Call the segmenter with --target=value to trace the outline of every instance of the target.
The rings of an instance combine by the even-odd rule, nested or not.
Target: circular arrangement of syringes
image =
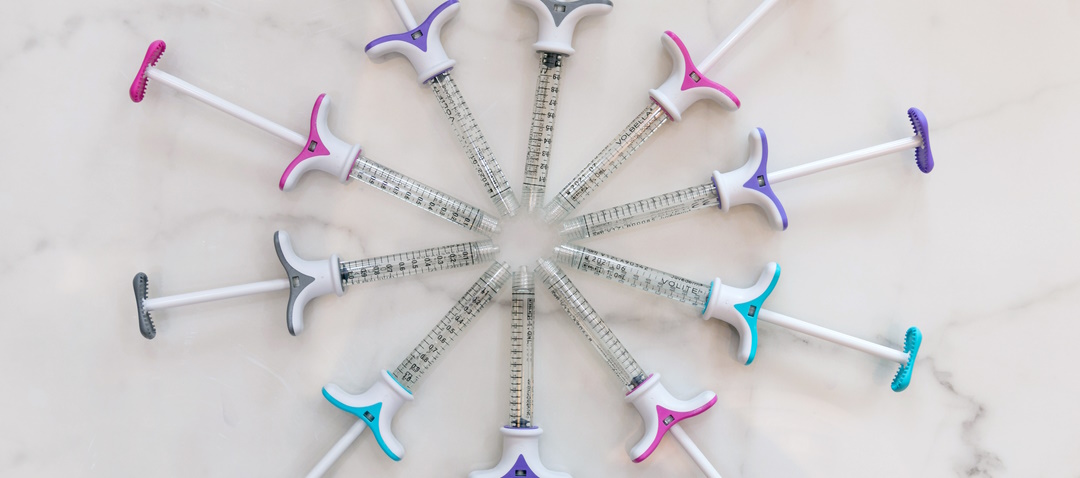
[[[683,111],[704,98],[734,111],[742,104],[732,92],[705,75],[778,1],[764,0],[703,62],[695,64],[686,45],[671,31],[660,37],[674,64],[670,78],[658,88],[648,92],[651,101],[614,139],[545,205],[545,197],[563,63],[575,52],[571,45],[575,26],[586,16],[606,14],[613,8],[611,0],[513,0],[533,10],[539,22],[539,67],[520,203],[451,73],[457,63],[448,57],[439,38],[442,28],[460,10],[459,0],[447,0],[419,23],[403,0],[390,0],[407,31],[378,38],[365,47],[372,58],[394,53],[404,56],[416,70],[418,83],[430,89],[499,215],[492,215],[363,156],[360,146],[337,138],[328,128],[329,96],[316,99],[306,136],[216,96],[157,67],[166,47],[160,39],[151,44],[130,90],[131,100],[141,103],[152,80],[208,104],[299,147],[301,152],[287,165],[278,186],[287,192],[309,171],[323,171],[345,182],[362,182],[461,227],[494,238],[500,231],[498,218],[516,215],[522,207],[557,228],[566,241],[576,241],[712,207],[725,211],[744,203],[759,206],[776,229],[787,229],[789,217],[771,186],[791,179],[912,149],[920,172],[929,173],[934,165],[926,116],[914,107],[906,112],[914,132],[905,138],[778,171],[768,171],[768,139],[761,128],[750,133],[748,161],[736,171],[708,173],[706,183],[579,216],[569,216],[664,126],[681,121]],[[897,348],[870,342],[763,308],[779,279],[780,266],[768,263],[755,283],[746,289],[725,285],[718,278],[702,283],[567,242],[532,268],[496,261],[500,248],[489,240],[450,245],[344,262],[336,255],[315,261],[297,257],[287,232],[274,233],[274,246],[287,277],[165,297],[149,297],[149,277],[139,272],[133,281],[140,332],[149,340],[158,334],[151,312],[192,304],[287,289],[286,325],[293,336],[303,332],[305,304],[319,296],[343,294],[348,286],[482,264],[490,266],[400,364],[379,374],[380,379],[364,392],[352,393],[330,383],[321,392],[330,403],[356,417],[355,423],[310,470],[308,477],[322,476],[367,428],[380,448],[393,460],[401,460],[406,449],[393,433],[392,420],[418,384],[507,283],[511,288],[510,405],[501,460],[492,469],[470,473],[471,478],[570,476],[547,469],[540,460],[538,441],[541,431],[533,421],[535,287],[547,289],[615,375],[627,400],[642,415],[646,433],[628,452],[635,463],[648,458],[669,431],[706,476],[719,477],[719,473],[679,424],[714,406],[718,397],[710,390],[688,399],[676,398],[665,390],[658,374],[645,371],[559,266],[569,267],[685,304],[689,313],[728,322],[739,334],[738,359],[749,365],[757,354],[757,323],[762,321],[857,350],[899,365],[890,387],[897,392],[907,389],[922,338],[919,328],[910,327]]]

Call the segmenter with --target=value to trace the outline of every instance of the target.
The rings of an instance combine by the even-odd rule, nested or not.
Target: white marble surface
[[[922,107],[931,121],[938,169],[924,177],[906,153],[776,187],[791,215],[791,230],[777,234],[757,210],[708,211],[587,242],[591,247],[704,281],[716,276],[747,286],[767,261],[779,261],[785,273],[767,307],[876,341],[895,345],[908,325],[919,325],[926,336],[910,390],[896,395],[888,387],[893,365],[763,324],[758,358],[749,368],[734,361],[734,333],[678,304],[569,271],[639,361],[679,396],[715,389],[718,406],[684,426],[725,477],[866,476],[1076,477],[1080,472],[1076,374],[1080,264],[1075,138],[1080,96],[1080,3],[785,0],[712,74],[745,102],[737,114],[702,104],[656,136],[584,209],[593,210],[706,181],[712,169],[741,165],[751,127],[768,131],[774,167],[788,166],[907,135],[906,108]],[[388,1],[223,1],[191,2],[110,0],[10,3],[0,10],[0,124],[6,150],[0,179],[5,332],[0,339],[0,476],[301,476],[353,421],[318,394],[329,380],[360,391],[404,356],[483,269],[478,267],[351,289],[345,297],[314,302],[305,334],[292,338],[282,325],[284,295],[267,295],[159,313],[159,337],[149,342],[138,335],[129,280],[139,270],[150,274],[155,296],[281,275],[270,238],[275,229],[290,230],[302,255],[372,256],[479,238],[376,191],[312,176],[286,195],[275,184],[294,147],[159,85],[137,106],[125,94],[147,44],[158,37],[169,42],[163,68],[302,132],[316,94],[327,91],[336,99],[330,123],[343,138],[360,142],[371,157],[491,211],[432,98],[401,58],[375,64],[362,54],[365,42],[402,29]],[[727,34],[756,1],[618,1],[612,15],[580,25],[576,55],[567,61],[552,169],[552,187],[560,187],[640,109],[670,68],[658,38],[666,28],[680,33],[698,59]],[[399,413],[394,429],[409,451],[401,463],[390,462],[366,433],[334,469],[336,476],[461,476],[496,463],[507,406],[508,295],[506,291],[416,390],[416,400]],[[645,464],[633,465],[624,452],[641,431],[640,420],[603,364],[545,292],[539,295],[537,421],[546,430],[540,449],[547,466],[583,477],[697,476],[697,469],[674,443],[666,440]],[[535,69],[533,13],[506,0],[467,0],[444,40],[460,67],[454,72],[515,187],[519,189]],[[527,218],[506,224],[503,260],[527,263],[552,245]],[[439,0],[411,0],[420,18]]]

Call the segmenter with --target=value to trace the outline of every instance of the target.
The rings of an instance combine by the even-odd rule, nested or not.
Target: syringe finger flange
[[[345,294],[339,257],[335,254],[325,261],[310,261],[299,258],[293,250],[289,234],[279,230],[274,237],[275,250],[288,278],[290,294],[286,314],[288,331],[294,336],[300,334],[304,328],[304,311],[308,302],[313,299],[332,293],[338,296]]]
[[[689,400],[682,400],[673,396],[660,381],[660,374],[651,374],[648,379],[625,397],[626,401],[633,404],[645,422],[645,431],[642,437],[629,451],[632,460],[636,463],[642,462],[651,455],[667,432],[684,420],[700,415],[716,404],[717,397],[714,392],[706,391]]]
[[[611,0],[513,0],[517,3],[529,7],[535,14],[539,23],[538,40],[533,46],[536,51],[554,53],[561,55],[571,55],[576,52],[572,46],[573,34],[578,23],[587,16],[608,14],[614,6]]]
[[[695,64],[686,46],[674,32],[666,31],[661,38],[663,44],[672,61],[672,70],[668,79],[658,88],[650,91],[650,95],[676,123],[681,120],[682,113],[696,102],[705,99],[711,100],[729,110],[735,110],[741,107],[741,102],[729,89],[707,77],[707,72],[715,66],[723,55],[739,40],[776,4],[778,0],[765,0],[736,27],[700,64]]]
[[[733,111],[740,108],[741,102],[732,91],[707,77],[705,73],[709,68],[699,69],[694,63],[684,43],[674,32],[666,31],[661,37],[662,43],[672,60],[672,72],[668,79],[658,88],[649,91],[650,96],[675,123],[681,121],[683,113],[691,106],[698,101],[707,99],[715,102],[726,109]]]
[[[772,224],[779,229],[786,229],[788,225],[787,213],[782,204],[772,189],[768,168],[769,153],[767,136],[762,128],[756,128],[749,136],[749,150],[747,162],[739,169],[726,173],[714,172],[713,178],[720,209],[727,213],[732,207],[743,204],[753,204],[759,206],[768,216]]]

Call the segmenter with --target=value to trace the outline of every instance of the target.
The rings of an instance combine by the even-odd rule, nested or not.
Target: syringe
[[[526,266],[521,266],[518,272],[514,273],[512,285],[510,359],[511,388],[510,393],[510,419],[509,426],[517,428],[529,428],[533,421],[533,370],[534,348],[535,294],[533,276]]]
[[[551,261],[540,259],[537,273],[544,284],[560,303],[588,340],[607,362],[627,391],[625,400],[633,404],[645,422],[645,432],[643,437],[629,452],[634,462],[638,463],[649,457],[669,430],[706,476],[720,478],[717,471],[679,424],[683,420],[699,415],[713,406],[717,399],[716,394],[708,390],[689,400],[681,400],[672,396],[660,382],[660,374],[646,374],[562,270]]]
[[[749,159],[741,168],[725,173],[715,171],[711,182],[569,219],[562,223],[560,234],[566,240],[582,239],[653,222],[709,207],[718,206],[723,212],[742,204],[756,204],[765,210],[776,227],[786,229],[788,224],[787,213],[770,186],[781,182],[909,149],[915,148],[916,166],[925,174],[933,170],[934,162],[930,146],[928,123],[924,114],[918,108],[910,108],[907,113],[914,130],[913,136],[785,169],[770,174],[767,170],[768,160],[768,143],[765,133],[760,128],[751,133]]]
[[[286,312],[287,325],[291,335],[299,335],[304,329],[304,306],[313,299],[332,293],[342,296],[347,286],[473,265],[489,261],[499,252],[499,248],[490,241],[464,243],[347,262],[342,262],[336,254],[327,259],[313,261],[302,259],[294,252],[289,235],[283,231],[277,231],[274,236],[274,245],[279,259],[286,273],[286,278],[163,297],[148,298],[148,276],[141,272],[135,275],[133,283],[141,334],[148,339],[153,339],[157,334],[150,312],[152,311],[281,290],[290,290],[290,295]]]
[[[457,63],[448,57],[442,45],[440,36],[443,25],[455,16],[460,9],[459,0],[448,0],[436,8],[423,23],[418,24],[404,0],[392,0],[395,9],[408,31],[378,38],[367,45],[365,51],[373,59],[392,53],[398,53],[406,57],[418,73],[418,82],[430,85],[458,140],[499,212],[504,216],[513,216],[519,208],[519,203],[461,92],[449,72]]]
[[[150,78],[264,130],[302,148],[302,152],[288,165],[279,182],[279,188],[285,191],[291,190],[305,173],[312,170],[321,170],[334,176],[344,183],[351,178],[371,185],[378,189],[462,227],[490,236],[498,232],[498,219],[466,203],[395,171],[363,156],[359,145],[351,145],[340,140],[330,132],[327,119],[331,100],[326,94],[318,96],[311,116],[309,135],[306,137],[199,88],[154,66],[165,51],[165,43],[159,39],[149,46],[141,67],[128,93],[134,102],[142,102]]]
[[[494,468],[470,473],[468,478],[499,478],[519,476],[531,476],[539,478],[570,478],[569,474],[548,470],[540,460],[538,441],[543,430],[533,425],[533,370],[535,298],[533,275],[524,265],[513,276],[512,285],[510,359],[510,418],[508,426],[502,428],[503,442],[503,456]]]
[[[392,429],[392,421],[399,408],[406,402],[413,400],[412,391],[420,380],[467,329],[473,320],[493,299],[512,274],[505,263],[495,262],[470,288],[406,358],[392,372],[384,370],[375,384],[366,391],[356,395],[350,394],[335,384],[328,384],[322,389],[323,396],[335,406],[358,417],[357,421],[336,443],[306,476],[312,478],[321,477],[366,428],[370,428],[381,449],[393,460],[399,461],[404,454],[404,447],[394,435]]]
[[[529,136],[522,196],[529,212],[542,208],[546,185],[562,71],[562,60],[573,53],[572,40],[576,24],[587,15],[606,14],[613,8],[611,0],[513,0],[518,3],[528,7],[536,14],[539,24],[538,40],[533,46],[540,55],[540,64]]]
[[[596,190],[657,131],[670,119],[676,122],[681,120],[683,112],[699,100],[709,99],[730,110],[737,110],[740,106],[740,101],[730,90],[706,77],[705,73],[714,66],[725,53],[755,25],[766,12],[776,4],[778,0],[764,0],[762,4],[743,21],[699,66],[695,65],[686,47],[679,37],[669,30],[661,38],[666,50],[672,58],[673,68],[671,75],[660,87],[649,92],[652,102],[558,193],[544,208],[545,222],[552,223],[562,220]]]
[[[731,324],[739,334],[740,340],[738,351],[739,359],[748,365],[754,360],[758,341],[757,324],[760,320],[888,360],[900,365],[890,387],[897,392],[903,391],[910,383],[912,371],[922,339],[922,332],[916,327],[910,327],[906,332],[903,352],[764,309],[762,305],[772,292],[779,278],[780,268],[775,262],[767,264],[754,286],[744,289],[722,284],[719,278],[714,279],[711,285],[690,280],[616,257],[575,245],[563,245],[555,248],[554,257],[558,262],[595,275],[689,305],[701,311],[703,319],[715,318]]]

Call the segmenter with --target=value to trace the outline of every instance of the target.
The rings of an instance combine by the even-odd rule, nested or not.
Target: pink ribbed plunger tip
[[[143,100],[149,79],[147,75],[147,69],[151,66],[155,65],[165,51],[166,45],[164,41],[160,40],[156,40],[149,45],[141,66],[129,90],[129,95],[132,101],[137,103]]]

